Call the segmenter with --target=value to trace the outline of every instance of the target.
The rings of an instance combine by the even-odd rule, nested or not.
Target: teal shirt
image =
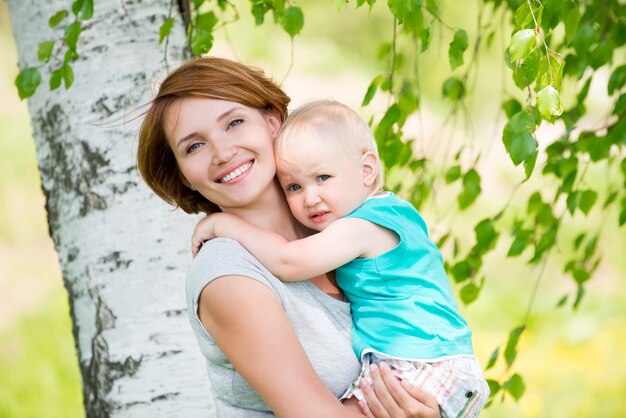
[[[405,359],[433,359],[452,355],[473,354],[471,332],[466,321],[459,313],[443,263],[442,255],[436,245],[429,239],[426,224],[418,212],[410,203],[397,198],[391,193],[369,199],[347,217],[360,218],[389,229],[398,235],[400,242],[395,248],[375,258],[358,258],[337,269],[336,280],[350,303],[353,323],[352,336],[353,348],[359,359],[364,349],[372,349],[390,356]]]

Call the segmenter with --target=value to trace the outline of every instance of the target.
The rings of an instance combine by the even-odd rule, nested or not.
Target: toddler
[[[300,281],[336,269],[336,281],[350,304],[353,320],[352,345],[363,366],[361,374],[341,398],[364,399],[358,383],[362,379],[369,379],[370,364],[385,361],[397,377],[436,395],[443,417],[477,417],[487,400],[489,389],[473,352],[470,329],[457,308],[439,249],[428,237],[426,224],[416,209],[409,203],[388,192],[381,192],[383,174],[375,142],[370,129],[360,116],[349,107],[333,101],[318,101],[300,107],[287,119],[275,143],[277,175],[293,215],[304,226],[319,232],[303,239],[288,242],[280,235],[262,230],[233,215],[219,213],[210,215],[199,222],[192,238],[194,256],[204,240],[216,237],[227,237],[237,240],[277,277],[284,281]]]

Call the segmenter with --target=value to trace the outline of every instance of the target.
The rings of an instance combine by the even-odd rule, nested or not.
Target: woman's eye
[[[235,119],[229,122],[227,127],[230,129],[231,128],[233,128],[243,123],[243,119],[239,118],[237,119]]]
[[[194,151],[195,151],[195,149],[199,148],[202,144],[198,142],[191,144],[187,147],[186,152],[188,154]]]
[[[294,192],[300,190],[301,188],[301,186],[296,184],[291,184],[285,189],[290,192]]]
[[[322,175],[318,176],[318,179],[322,182],[324,182],[328,180],[331,176],[329,175]]]

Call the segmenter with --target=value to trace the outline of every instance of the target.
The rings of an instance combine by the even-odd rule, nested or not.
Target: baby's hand
[[[219,237],[226,237],[236,239],[232,234],[243,221],[235,215],[220,212],[208,215],[199,221],[194,230],[192,237],[192,255],[194,259],[204,242]]]
[[[192,255],[195,259],[195,257],[204,243],[204,242],[217,237],[214,230],[215,226],[216,214],[210,214],[205,217],[199,221],[195,228],[191,239],[192,243],[191,252],[192,250]]]

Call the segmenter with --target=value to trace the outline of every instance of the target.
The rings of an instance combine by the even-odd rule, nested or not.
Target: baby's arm
[[[331,271],[364,254],[372,241],[372,224],[365,220],[353,218],[343,218],[334,222],[321,232],[306,238],[289,242],[278,234],[260,229],[236,216],[222,213],[208,216],[199,222],[192,237],[192,253],[196,254],[203,241],[217,237],[227,237],[238,241],[277,277],[285,281],[299,281]]]

